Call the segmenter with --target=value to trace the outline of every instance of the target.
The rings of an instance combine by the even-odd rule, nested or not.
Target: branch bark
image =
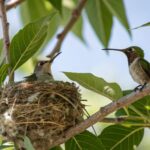
[[[26,0],[12,0],[14,1],[9,1],[11,2],[7,3],[6,8],[7,11],[13,8],[18,6],[20,4]]]
[[[2,24],[3,33],[3,37],[4,45],[5,53],[6,63],[9,63],[9,47],[10,43],[9,36],[9,23],[7,22],[7,18],[6,13],[5,4],[4,0],[1,0],[0,3],[0,12]]]
[[[0,0],[0,13],[2,24],[3,38],[4,44],[4,48],[5,56],[6,64],[9,64],[10,60],[9,62],[10,59],[9,52],[10,39],[9,38],[9,24],[7,20],[6,9],[5,4],[5,0]],[[9,81],[13,81],[14,79],[13,74],[10,78],[9,76]],[[10,69],[8,70],[9,72],[10,74]]]
[[[74,127],[71,128],[65,132],[63,136],[58,139],[55,139],[52,144],[50,148],[54,147],[61,144],[65,142],[74,136],[82,132],[88,128],[89,127],[98,122],[103,120],[106,116],[117,110],[121,108],[129,105],[135,102],[141,98],[150,94],[150,87],[147,87],[140,92],[134,92],[128,95],[121,98],[117,101],[111,103],[105,106],[91,116],[87,119],[82,122]]]
[[[67,25],[66,25],[61,33],[57,35],[58,40],[55,46],[49,55],[47,55],[47,57],[52,58],[54,58],[52,57],[56,54],[55,53],[59,52],[62,44],[64,40],[68,33],[76,22],[80,16],[81,12],[87,1],[88,0],[79,0],[79,4],[78,5],[74,10],[70,19]]]

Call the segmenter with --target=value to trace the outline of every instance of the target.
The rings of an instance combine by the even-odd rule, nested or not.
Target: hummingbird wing
[[[24,77],[26,81],[36,81],[37,79],[36,74],[34,73],[28,76]]]
[[[141,67],[146,73],[150,78],[150,63],[144,59],[141,58],[139,61],[139,64]]]

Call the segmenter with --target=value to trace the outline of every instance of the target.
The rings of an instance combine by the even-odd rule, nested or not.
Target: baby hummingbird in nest
[[[139,87],[141,91],[146,85],[146,84],[150,83],[150,63],[146,60],[144,58],[144,52],[140,47],[136,46],[133,46],[123,49],[106,48],[101,50],[109,50],[118,51],[123,53],[127,56],[129,68],[129,71],[134,81],[135,81],[140,84],[140,85],[135,88],[135,90],[139,89]]]
[[[51,72],[51,66],[56,57],[62,52],[57,53],[52,59],[49,60],[39,61],[38,61],[35,67],[33,74],[29,75],[31,76],[26,76],[25,79],[27,81],[38,81],[36,80],[43,81],[50,80],[54,80]]]

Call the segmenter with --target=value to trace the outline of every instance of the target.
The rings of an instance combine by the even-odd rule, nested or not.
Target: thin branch
[[[63,136],[57,139],[54,139],[54,140],[50,148],[54,147],[61,144],[65,142],[74,136],[82,132],[94,124],[98,122],[103,120],[106,116],[119,109],[129,105],[146,96],[150,94],[150,87],[147,87],[140,92],[134,92],[128,95],[121,98],[117,101],[111,103],[105,106],[95,113],[90,117],[74,127],[71,128],[65,132]]]
[[[15,7],[16,7],[20,4],[26,0],[14,0],[9,2],[8,2],[6,6],[6,9],[7,11]]]
[[[111,118],[105,118],[100,122],[105,123],[114,124],[118,124],[122,125],[120,124],[125,125],[134,126],[138,127],[136,126],[143,127],[150,127],[150,123],[146,122],[147,123],[143,122],[145,123],[140,122],[136,122],[134,121],[139,120],[144,121],[144,119],[140,117],[132,116],[134,117],[125,117]]]
[[[105,118],[102,120],[101,121],[101,122],[106,123],[120,124],[124,123],[123,124],[126,122],[125,121],[132,121],[141,120],[145,120],[141,117],[135,116],[120,116],[122,117],[112,118]],[[128,122],[128,123],[129,123],[130,122]]]
[[[7,64],[9,64],[10,60],[9,62],[10,57],[9,59],[10,56],[9,55],[9,47],[10,43],[9,34],[9,24],[7,20],[6,9],[5,4],[5,0],[0,0],[0,14],[2,23],[3,37],[4,45],[5,59]],[[9,81],[13,81],[14,80],[12,75],[12,78],[9,78]],[[10,74],[10,70],[9,68],[9,72]]]
[[[46,56],[52,58],[55,54],[55,53],[59,52],[62,44],[66,36],[76,22],[80,16],[81,12],[87,1],[88,0],[79,0],[79,4],[78,5],[74,10],[70,19],[67,25],[66,25],[61,33],[57,35],[58,40],[55,46],[49,55]]]
[[[6,63],[9,63],[9,47],[10,43],[9,36],[9,23],[7,22],[7,18],[6,13],[5,4],[4,0],[1,0],[0,3],[0,12],[2,24],[3,34],[4,45],[5,53]]]

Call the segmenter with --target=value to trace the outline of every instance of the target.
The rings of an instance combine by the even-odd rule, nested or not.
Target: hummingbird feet
[[[147,83],[142,84],[144,85],[139,85],[134,89],[135,93],[137,91],[141,91],[145,88]]]

